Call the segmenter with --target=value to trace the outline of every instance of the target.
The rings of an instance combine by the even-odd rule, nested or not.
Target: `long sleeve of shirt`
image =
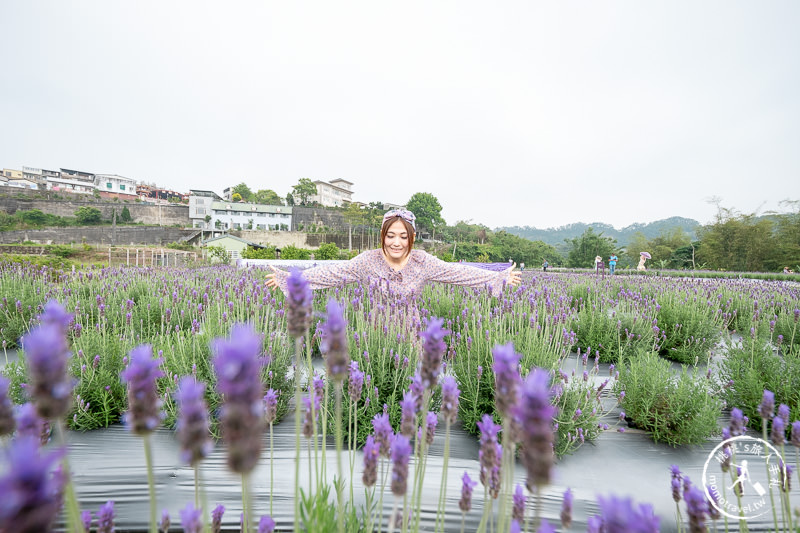
[[[488,287],[494,296],[498,296],[502,291],[504,283],[508,281],[512,266],[502,271],[497,272],[458,263],[449,263],[429,254],[425,254],[424,268],[427,273],[427,279],[431,281],[469,287]]]

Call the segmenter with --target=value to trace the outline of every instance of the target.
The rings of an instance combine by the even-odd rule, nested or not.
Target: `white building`
[[[337,179],[329,182],[318,180],[314,182],[317,189],[317,194],[309,197],[310,202],[318,202],[320,205],[328,207],[342,207],[352,202],[352,187],[353,183],[342,179]]]
[[[86,194],[92,194],[96,189],[94,183],[83,180],[72,179],[67,177],[48,177],[46,183],[47,190]]]
[[[212,231],[223,231],[251,229],[256,230],[289,231],[291,227],[292,208],[287,206],[267,205],[223,201],[212,191],[191,190],[189,198],[189,217],[194,228]]]
[[[94,185],[102,197],[115,197],[133,200],[137,199],[136,186],[136,181],[133,179],[113,174],[95,174]]]
[[[222,200],[215,192],[204,190],[189,190],[189,216],[192,226],[196,228],[213,229],[213,220],[207,223],[205,219],[210,215],[213,219],[212,210],[212,205],[214,201],[218,202]]]

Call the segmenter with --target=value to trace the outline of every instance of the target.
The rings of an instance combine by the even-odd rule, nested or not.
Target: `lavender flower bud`
[[[167,533],[170,527],[171,523],[170,516],[168,510],[164,509],[162,512],[161,520],[158,527],[160,533]],[[220,533],[218,531],[214,533]]]
[[[481,432],[479,457],[480,467],[480,480],[482,484],[493,492],[492,496],[494,497],[494,489],[499,488],[499,467],[501,463],[501,458],[502,449],[498,442],[497,436],[501,427],[493,422],[492,418],[489,414],[484,414],[481,421],[477,423],[478,428]]]
[[[777,411],[779,417],[783,419],[784,424],[784,428],[789,426],[790,408],[785,404],[780,404]]]
[[[569,488],[563,493],[562,507],[560,515],[562,526],[565,531],[571,527],[572,521],[573,493]]]
[[[557,409],[550,404],[551,391],[549,384],[550,378],[547,372],[536,367],[530,373],[523,384],[519,402],[516,408],[516,413],[520,425],[519,429],[522,447],[520,456],[527,471],[526,485],[529,491],[533,492],[536,487],[549,483],[551,476],[551,471],[554,460],[553,451],[554,434],[552,426],[552,421]]]
[[[260,520],[258,527],[258,533],[273,533],[276,524],[272,518],[268,515],[263,515]]]
[[[264,397],[263,396],[265,411],[265,419],[268,424],[272,424],[276,420],[277,414],[277,406],[278,402],[277,395],[276,391],[270,387],[267,391]]]
[[[771,428],[770,439],[775,446],[780,446],[784,444],[785,440],[785,429],[784,422],[782,418],[778,416],[773,418]]]
[[[130,363],[127,368],[120,373],[121,378],[128,386],[128,411],[124,416],[123,420],[132,432],[139,435],[145,435],[155,430],[163,418],[163,414],[160,410],[161,404],[158,393],[156,379],[165,375],[159,368],[164,359],[153,359],[152,347],[148,345],[140,345],[129,352],[130,358]]]
[[[708,508],[708,502],[703,491],[693,485],[689,490],[684,493],[684,498],[686,502],[687,512],[689,519],[689,531],[692,533],[704,533],[707,531],[705,522]]]
[[[413,436],[416,424],[416,399],[414,394],[410,391],[406,391],[401,402],[401,408],[402,412],[401,416],[400,433],[409,438]]]
[[[108,501],[107,503],[101,506],[97,513],[97,533],[114,533],[114,520],[115,516],[114,509],[114,501]]]
[[[388,458],[390,454],[391,444],[394,437],[394,433],[390,423],[388,414],[385,413],[381,414],[376,414],[372,421],[373,429],[375,436],[375,440],[380,446],[380,454]]]
[[[796,421],[792,423],[791,430],[791,441],[792,445],[796,447],[800,447],[800,421]]]
[[[176,427],[181,449],[180,455],[183,462],[193,466],[206,457],[213,450],[213,443],[211,442],[207,407],[204,399],[205,383],[199,383],[192,377],[187,376],[181,379],[176,397],[179,410]]]
[[[179,511],[181,525],[184,529],[184,533],[202,533],[203,529],[202,513],[202,509],[196,508],[190,503],[184,508]]]
[[[312,407],[311,398],[307,397],[303,397],[304,413],[304,420],[302,430],[304,437],[309,438],[313,436],[318,418],[320,409],[320,401],[319,396],[314,395],[314,399],[313,410]],[[312,416],[312,410],[313,412],[313,419]]]
[[[426,329],[420,334],[423,340],[421,359],[421,367],[420,372],[423,384],[426,389],[430,389],[437,384],[438,376],[441,371],[443,356],[447,348],[443,339],[450,332],[442,328],[443,323],[443,319],[439,318],[430,318],[427,322]]]
[[[374,439],[372,435],[369,435],[366,440],[363,450],[364,458],[364,467],[362,480],[365,487],[370,487],[374,486],[377,480],[377,468],[380,452],[380,446]]]
[[[505,345],[495,347],[493,351],[494,360],[493,369],[495,376],[495,400],[498,413],[504,418],[509,417],[513,406],[517,404],[519,390],[521,383],[518,368],[520,356],[514,349],[513,343],[510,342]]]
[[[471,510],[472,496],[473,490],[477,483],[471,480],[467,472],[465,471],[462,477],[462,486],[461,497],[459,501],[459,509],[465,514]]]
[[[54,300],[50,300],[45,304],[43,312],[39,317],[40,323],[43,324],[51,324],[60,328],[66,332],[74,319],[74,315],[67,312],[65,308],[58,302]]]
[[[81,524],[83,527],[85,533],[90,533],[92,521],[93,521],[91,511],[86,510],[81,512],[80,518],[81,520]]]
[[[769,420],[772,416],[774,412],[774,393],[768,390],[764,390],[763,393],[762,401],[759,407],[759,413],[762,419]]]
[[[238,324],[232,327],[229,340],[217,338],[212,345],[212,350],[215,354],[213,361],[215,371],[217,375],[217,389],[223,398],[223,405],[221,409],[221,421],[223,438],[228,446],[228,466],[235,473],[249,473],[255,466],[261,453],[261,435],[263,424],[263,408],[262,403],[263,389],[260,377],[261,367],[265,362],[265,358],[259,358],[262,348],[262,340],[250,326]]]
[[[451,376],[445,376],[442,381],[441,385],[442,391],[442,395],[441,412],[445,420],[451,423],[455,422],[458,412],[460,391],[458,388],[455,378]]]
[[[791,480],[793,472],[793,468],[792,465],[784,464],[783,460],[779,460],[779,471],[780,487],[781,491],[787,494],[791,492]]]
[[[323,327],[323,334],[320,344],[320,350],[326,357],[328,378],[341,383],[347,374],[350,359],[347,342],[346,325],[341,307],[334,299],[329,299],[327,306],[327,319]]]
[[[287,328],[290,335],[296,339],[305,335],[310,325],[312,309],[313,296],[309,284],[299,269],[293,267],[287,279],[287,289],[286,312]]]
[[[23,436],[32,438],[39,442],[43,445],[47,443],[49,435],[49,426],[46,426],[46,421],[39,417],[34,406],[30,403],[26,403],[19,407],[16,414],[17,436],[18,438]]]
[[[708,501],[707,509],[707,513],[710,519],[715,521],[722,517],[721,513],[719,509],[720,505],[718,498],[719,490],[712,490],[711,486],[706,486],[705,494],[709,496]]]
[[[427,445],[431,445],[434,441],[435,431],[438,421],[438,418],[435,412],[428,411],[426,418],[426,441]]]
[[[512,519],[522,523],[524,520],[526,500],[527,500],[521,485],[517,484],[513,495],[512,496]]]
[[[72,384],[67,371],[69,354],[65,334],[60,325],[49,323],[43,323],[22,337],[22,344],[27,360],[30,379],[30,392],[40,416],[46,419],[54,419],[63,417],[69,411],[72,388]]]
[[[599,496],[598,501],[601,512],[601,519],[602,529],[596,531],[620,532],[625,531],[632,531],[651,532],[660,531],[659,518],[654,514],[652,506],[644,504],[634,507],[631,498],[622,499],[612,495],[607,497]]]
[[[731,413],[730,427],[729,429],[731,438],[732,437],[743,435],[745,431],[744,427],[744,423],[743,414],[741,410],[737,408],[732,408]]]
[[[219,503],[214,509],[211,514],[212,519],[211,528],[212,533],[220,533],[221,531],[222,518],[225,511],[225,507]]]
[[[357,361],[351,361],[350,365],[348,389],[348,393],[352,402],[357,403],[361,397],[364,383],[364,373],[359,370],[359,366]]]
[[[0,478],[0,492],[2,499],[0,506],[0,530],[29,533],[49,531],[60,507],[63,478],[52,475],[52,467],[64,454],[63,449],[47,453],[41,452],[35,440],[27,436],[12,440],[7,449],[8,467]]]
[[[407,491],[408,465],[411,452],[411,446],[408,438],[403,435],[397,435],[392,443],[391,452],[391,457],[393,464],[392,469],[391,490],[396,497],[404,497]]]
[[[0,437],[13,434],[15,427],[15,423],[13,405],[8,395],[8,391],[9,381],[0,375]]]

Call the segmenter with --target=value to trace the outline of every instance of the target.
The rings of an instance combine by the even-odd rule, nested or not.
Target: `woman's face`
[[[399,220],[396,221],[390,225],[386,233],[384,244],[387,253],[391,259],[398,260],[402,260],[407,254],[409,247],[409,236],[405,225]]]

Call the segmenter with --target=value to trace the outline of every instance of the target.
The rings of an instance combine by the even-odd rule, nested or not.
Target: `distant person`
[[[599,255],[595,257],[595,267],[596,273],[599,273],[602,269],[604,272],[604,265],[603,258]]]
[[[520,264],[520,271],[524,271],[525,264],[526,263],[522,262]]]
[[[615,267],[619,258],[615,255],[617,254],[612,253],[609,259],[609,271],[610,275],[614,275],[615,271]]]
[[[545,273],[546,272],[549,265],[547,260],[546,259],[543,261],[542,268]]]
[[[789,267],[784,267],[783,272],[785,274],[792,274],[793,272],[793,270],[788,268]]]

